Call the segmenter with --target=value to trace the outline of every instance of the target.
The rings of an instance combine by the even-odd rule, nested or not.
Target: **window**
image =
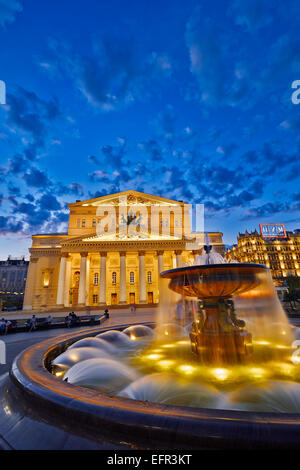
[[[93,304],[97,304],[98,302],[98,296],[99,295],[95,294],[93,296]]]
[[[152,283],[152,272],[150,271],[148,271],[147,275],[147,279],[149,284]]]
[[[84,228],[85,228],[86,224],[86,220],[84,219],[82,219],[81,227]]]
[[[116,283],[116,279],[117,277],[116,272],[113,272],[112,275],[112,284],[115,285]]]
[[[92,222],[92,227],[95,228],[96,226],[96,219],[93,219]]]
[[[96,273],[94,273],[94,285],[98,285],[99,279],[99,275],[96,271]]]
[[[134,272],[130,272],[130,284],[134,284]]]

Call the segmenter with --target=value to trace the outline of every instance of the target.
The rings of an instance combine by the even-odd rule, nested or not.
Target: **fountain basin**
[[[223,298],[227,298],[241,294],[257,287],[262,281],[261,277],[268,269],[266,266],[258,264],[239,263],[235,264],[224,263],[222,264],[212,264],[182,267],[162,272],[160,277],[170,279],[169,288],[179,294],[185,296],[196,297],[205,300],[209,300]]]
[[[1,435],[0,444],[3,448],[26,449],[153,449],[234,449],[238,447],[244,449],[295,449],[299,447],[300,431],[300,414],[269,413],[205,409],[159,404],[106,395],[95,391],[66,383],[50,373],[47,368],[54,358],[77,340],[104,332],[107,328],[85,330],[85,334],[73,333],[50,339],[27,349],[16,358],[8,376],[2,377],[1,396],[0,423]],[[124,329],[127,325],[119,328]]]

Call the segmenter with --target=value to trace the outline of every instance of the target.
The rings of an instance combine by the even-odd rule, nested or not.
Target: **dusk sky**
[[[225,244],[235,243],[238,232],[259,228],[259,222],[283,222],[289,231],[300,227],[300,136],[300,106],[292,103],[292,82],[300,79],[300,0],[231,0],[227,1],[157,0],[0,0],[0,38],[1,48],[0,79],[6,83],[6,104],[0,107],[0,257],[27,255],[33,233],[66,232],[68,203],[131,189],[186,202],[205,204],[205,230],[223,232]]]

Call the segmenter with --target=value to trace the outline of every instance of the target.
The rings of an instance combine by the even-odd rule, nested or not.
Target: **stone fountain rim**
[[[80,339],[111,330],[121,330],[133,324],[127,324],[106,328],[89,329],[79,335],[79,332],[66,334],[51,338],[28,348],[16,357],[10,369],[10,378],[14,385],[22,392],[22,396],[33,406],[51,414],[55,422],[62,420],[64,427],[68,426],[68,422],[77,422],[93,427],[95,433],[105,426],[113,432],[120,432],[128,438],[139,439],[143,436],[151,439],[174,444],[174,438],[186,444],[190,442],[191,448],[203,445],[213,448],[223,448],[231,445],[236,446],[238,441],[243,448],[269,446],[276,442],[276,446],[280,445],[297,446],[300,438],[300,414],[241,411],[197,408],[159,404],[105,395],[93,390],[69,384],[52,375],[46,368],[47,363],[71,344]],[[153,323],[140,322],[135,324],[152,326]]]

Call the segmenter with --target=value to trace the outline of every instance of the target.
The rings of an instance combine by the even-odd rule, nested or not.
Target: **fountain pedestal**
[[[196,297],[200,300],[199,305],[198,317],[193,324],[193,329],[190,335],[193,350],[198,356],[200,361],[211,364],[216,363],[241,363],[252,351],[252,344],[251,334],[245,330],[245,322],[236,318],[232,296],[247,292],[261,284],[262,274],[266,270],[266,266],[253,264],[229,264],[225,263],[183,267],[161,273],[162,277],[170,279],[169,288],[182,295],[192,297]]]

